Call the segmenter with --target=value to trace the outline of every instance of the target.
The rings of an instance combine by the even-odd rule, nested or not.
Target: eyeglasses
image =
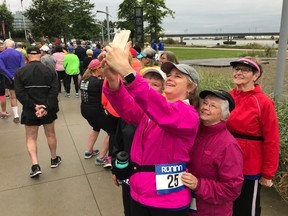
[[[245,67],[240,67],[236,66],[238,67],[233,67],[233,72],[237,72],[241,71],[242,74],[247,74],[249,72],[253,72],[252,69]]]
[[[210,110],[216,110],[220,108],[221,107],[217,107],[215,104],[211,103],[206,102],[208,101],[203,100],[201,105],[203,106],[207,106],[209,109]]]

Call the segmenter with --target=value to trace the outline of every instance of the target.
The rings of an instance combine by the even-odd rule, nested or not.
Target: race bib
[[[185,187],[182,182],[181,178],[181,174],[186,171],[186,163],[176,163],[174,164],[165,164],[155,165],[156,183],[156,189],[158,194],[166,194],[178,191],[184,189]]]

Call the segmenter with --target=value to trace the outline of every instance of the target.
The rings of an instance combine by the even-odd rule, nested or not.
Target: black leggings
[[[259,216],[261,215],[260,196],[260,192],[261,186],[258,182],[258,180],[251,180],[245,179],[242,188],[240,196],[234,201],[233,206],[233,216]],[[252,207],[255,206],[254,208]]]
[[[79,75],[71,75],[65,74],[64,79],[64,83],[65,91],[68,93],[70,93],[71,78],[73,79],[75,87],[75,92],[78,93],[79,91],[78,76]]]
[[[58,80],[59,92],[61,92],[61,81],[62,79],[64,83],[64,77],[66,73],[64,72],[66,71],[56,71],[58,76]],[[64,84],[64,88],[66,92],[65,86]]]
[[[132,199],[131,200],[131,215],[134,216],[188,216],[189,210],[188,208],[181,210],[174,210],[159,208],[145,206],[139,203]]]

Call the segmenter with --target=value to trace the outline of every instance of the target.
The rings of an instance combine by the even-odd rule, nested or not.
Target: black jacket
[[[23,111],[34,110],[35,108],[35,104],[40,104],[46,106],[48,112],[53,112],[57,113],[59,111],[58,102],[58,82],[57,75],[54,70],[47,67],[39,61],[33,61],[28,64],[18,69],[15,74],[14,85],[17,98],[23,106]]]

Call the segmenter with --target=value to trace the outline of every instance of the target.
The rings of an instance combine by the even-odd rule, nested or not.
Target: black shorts
[[[5,96],[5,86],[6,88],[5,81],[5,77],[0,74],[0,96]]]
[[[12,80],[12,82],[9,82],[8,80],[5,81],[5,86],[7,89],[14,90],[14,80]],[[7,78],[6,78],[7,79]]]
[[[37,111],[33,110],[25,110],[22,112],[21,119],[21,124],[23,124],[29,126],[38,126],[52,123],[54,121],[57,119],[57,114],[54,112],[50,112],[48,111],[47,115],[40,118],[37,117],[35,113]]]
[[[112,117],[104,112],[104,110],[87,107],[82,105],[81,108],[81,113],[83,117],[87,120],[89,124],[93,129],[93,130],[98,132],[102,129],[109,135],[115,124],[116,125],[117,125]]]

